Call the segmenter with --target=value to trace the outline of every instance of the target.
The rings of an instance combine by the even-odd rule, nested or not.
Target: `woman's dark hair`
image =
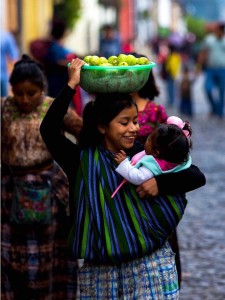
[[[159,96],[160,93],[158,87],[157,88],[155,80],[152,69],[150,71],[149,76],[146,83],[145,84],[138,92],[138,95],[142,98],[148,98],[150,100],[154,100],[155,97]]]
[[[145,98],[150,100],[154,100],[155,97],[159,96],[160,92],[159,89],[156,84],[154,75],[152,70],[151,68],[147,81],[143,87],[138,91],[138,95],[142,98]],[[141,57],[146,57],[145,55],[139,54],[135,52],[133,52],[129,54],[131,54],[138,58]]]
[[[108,126],[111,121],[124,109],[134,106],[137,108],[136,103],[132,99],[131,94],[119,93],[110,93],[106,94],[98,94],[95,100],[88,103],[86,105],[83,112],[83,126],[80,133],[79,138],[79,144],[83,147],[95,146],[101,144],[103,140],[103,137],[98,128],[99,125]]]
[[[157,153],[157,158],[163,159],[169,162],[180,164],[188,160],[188,156],[192,145],[190,138],[187,138],[181,129],[177,125],[171,124],[161,124],[152,131],[151,136],[153,140],[153,155]],[[192,131],[189,123],[185,123],[184,129],[188,131],[191,136]]]
[[[43,90],[46,90],[47,86],[47,81],[41,64],[40,64],[34,60],[31,59],[28,55],[24,54],[23,53],[21,60],[17,61],[15,64],[10,76],[9,81],[11,85],[12,86],[17,85],[16,84],[27,80],[35,84]]]

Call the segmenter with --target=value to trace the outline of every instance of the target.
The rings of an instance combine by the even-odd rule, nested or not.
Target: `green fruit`
[[[104,63],[108,63],[108,60],[104,57],[100,57],[99,60],[100,60],[99,65],[103,64]]]
[[[110,63],[115,66],[117,65],[117,56],[113,55],[108,58],[108,63]]]
[[[124,61],[123,61],[119,63],[118,66],[128,66],[128,63]]]
[[[85,56],[83,60],[88,64],[89,64],[89,60],[91,56],[92,55],[89,55]]]
[[[100,66],[113,66],[113,65],[107,62],[106,63],[102,63],[98,65]]]
[[[126,60],[128,64],[128,65],[133,66],[131,65],[136,65],[137,61],[137,58],[133,55],[129,54],[128,56],[127,54],[127,60]]]
[[[100,58],[98,56],[94,55],[90,57],[89,61],[89,65],[94,66],[95,66],[99,65],[100,61]]]
[[[150,62],[148,58],[146,57],[141,57],[137,59],[137,62],[139,65],[143,65],[151,63]]]
[[[117,58],[117,62],[119,66],[119,63],[123,62],[127,62],[127,55],[123,54],[119,54]]]

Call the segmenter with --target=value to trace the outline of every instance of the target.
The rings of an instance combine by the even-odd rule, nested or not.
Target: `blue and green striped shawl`
[[[148,199],[140,199],[138,195],[135,191],[136,187],[129,183],[125,184],[112,200],[111,196],[113,192],[123,179],[115,170],[116,164],[111,153],[102,147],[85,150],[81,151],[81,162],[78,170],[76,184],[74,192],[74,198],[76,210],[74,218],[74,223],[70,233],[69,240],[73,253],[76,258],[84,258],[88,261],[94,261],[98,263],[109,263],[116,264],[148,254],[152,252],[164,244],[169,235],[173,232],[183,215],[187,202],[183,195],[165,195]]]

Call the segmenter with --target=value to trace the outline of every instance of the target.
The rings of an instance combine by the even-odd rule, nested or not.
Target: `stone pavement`
[[[187,193],[188,204],[183,218],[178,226],[178,236],[180,248],[182,275],[182,280],[180,296],[180,300],[225,300],[225,119],[221,120],[208,117],[208,107],[203,90],[202,86],[204,78],[201,75],[195,82],[193,88],[195,117],[190,121],[193,131],[192,138],[193,144],[192,155],[193,161],[202,171],[205,174],[207,182],[205,186],[191,192]],[[165,99],[164,83],[160,83],[162,92],[160,97],[159,102],[163,103]],[[167,110],[169,114],[179,115],[176,108]]]

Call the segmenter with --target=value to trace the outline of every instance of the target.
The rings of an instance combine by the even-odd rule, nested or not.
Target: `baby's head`
[[[180,119],[176,117],[171,117],[167,119],[167,124],[162,124],[155,128],[151,134],[147,139],[145,144],[145,148],[146,154],[151,155],[160,159],[163,159],[169,162],[181,164],[180,163],[187,161],[188,157],[191,147],[191,143],[190,138],[192,131],[189,122],[184,122]],[[176,122],[178,119],[182,122],[178,122],[178,125],[171,122],[171,118],[175,118]]]

